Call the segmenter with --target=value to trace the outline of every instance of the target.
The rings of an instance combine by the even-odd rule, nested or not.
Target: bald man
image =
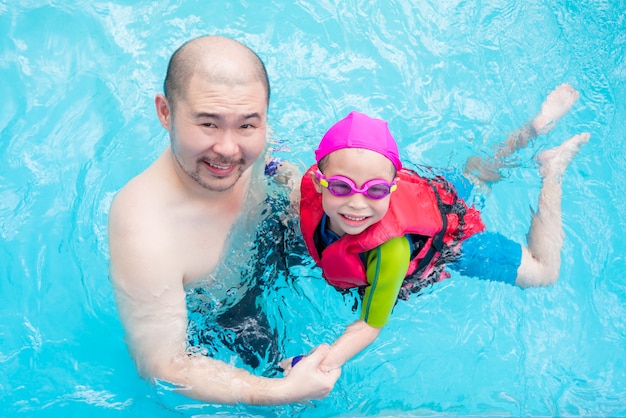
[[[130,181],[116,196],[111,206],[109,222],[110,272],[129,349],[141,375],[172,383],[187,396],[210,403],[270,405],[325,398],[335,384],[340,372],[321,372],[318,366],[328,352],[328,346],[321,346],[299,363],[283,378],[269,378],[254,375],[244,369],[206,355],[200,350],[190,350],[188,296],[203,295],[207,313],[239,304],[254,284],[247,282],[245,266],[249,265],[256,246],[258,224],[262,223],[270,191],[263,167],[270,88],[264,65],[254,52],[242,44],[228,38],[209,36],[191,40],[179,48],[171,57],[162,94],[155,97],[156,112],[161,124],[169,133],[170,145],[151,166]],[[238,318],[227,313],[230,322],[236,322]]]

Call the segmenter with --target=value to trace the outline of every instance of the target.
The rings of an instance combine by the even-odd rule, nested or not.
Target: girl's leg
[[[578,99],[579,93],[571,86],[567,84],[562,84],[549,93],[536,116],[527,124],[512,134],[500,145],[493,157],[486,160],[477,156],[469,157],[465,166],[465,175],[481,183],[494,183],[501,179],[499,169],[506,163],[506,159],[517,151],[527,146],[530,141],[537,136],[549,132],[555,125],[559,119],[567,113]]]
[[[574,136],[555,148],[542,152],[538,157],[542,179],[542,186],[538,202],[538,211],[533,214],[530,229],[527,237],[528,247],[522,247],[522,258],[516,281],[516,285],[523,287],[547,286],[555,283],[559,276],[564,233],[562,228],[561,207],[562,187],[561,189],[562,176],[581,146],[589,140],[589,133],[583,133]]]

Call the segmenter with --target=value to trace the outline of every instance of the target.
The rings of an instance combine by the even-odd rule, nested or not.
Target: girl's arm
[[[348,326],[344,332],[331,346],[330,352],[320,365],[322,370],[326,371],[338,368],[361,351],[377,338],[382,328],[388,321],[396,301],[400,289],[407,272],[410,260],[410,245],[408,239],[404,236],[391,239],[366,254],[367,277],[369,284],[366,288],[362,305],[362,311],[360,320]]]

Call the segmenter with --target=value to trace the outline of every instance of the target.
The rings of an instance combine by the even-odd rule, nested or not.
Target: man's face
[[[169,130],[172,150],[180,168],[198,184],[207,190],[220,192],[231,189],[247,169],[251,167],[263,151],[265,145],[267,130],[267,110],[266,91],[260,82],[233,85],[218,83],[210,83],[197,76],[192,76],[185,97],[177,100],[174,110],[170,115]]]

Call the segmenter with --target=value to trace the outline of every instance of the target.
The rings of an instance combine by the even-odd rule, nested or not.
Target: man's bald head
[[[246,46],[229,38],[217,36],[205,36],[188,41],[176,50],[170,59],[164,84],[164,94],[173,109],[178,100],[185,98],[190,80],[194,76],[204,77],[208,82],[231,85],[246,84],[260,82],[266,90],[268,105],[270,96],[270,85],[265,66],[256,53]]]

